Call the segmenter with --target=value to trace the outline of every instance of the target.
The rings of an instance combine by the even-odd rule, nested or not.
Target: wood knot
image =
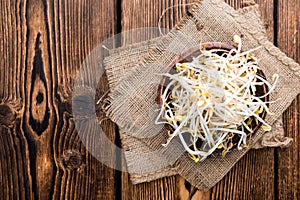
[[[64,166],[67,168],[73,169],[77,169],[81,167],[85,162],[85,160],[84,155],[79,152],[80,151],[74,150],[68,150],[64,152],[62,156],[62,159],[64,163]]]
[[[7,104],[3,104],[1,105],[0,106],[0,124],[6,126],[10,127],[9,126],[13,125],[13,122],[14,124],[16,118],[16,114],[14,110],[9,106]]]
[[[73,114],[77,117],[80,117],[89,118],[94,116],[96,111],[95,104],[95,96],[92,95],[87,93],[88,94],[83,93],[82,94],[78,94],[74,95],[72,103],[73,105],[72,104],[73,111],[72,109]]]

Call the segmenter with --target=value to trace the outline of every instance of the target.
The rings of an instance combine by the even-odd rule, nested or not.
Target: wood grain
[[[277,174],[275,186],[278,199],[299,199],[300,195],[300,142],[299,134],[300,132],[300,105],[300,97],[293,101],[293,102],[289,109],[284,114],[284,124],[285,130],[288,136],[294,138],[294,141],[292,147],[285,149],[277,149],[276,152],[277,166],[276,166],[278,174]],[[294,1],[278,1],[276,10],[277,28],[277,44],[279,48],[289,56],[295,59],[299,64],[300,60],[300,17],[299,13],[300,7],[300,0],[296,0]]]
[[[1,187],[0,192],[5,199],[90,199],[103,198],[112,199],[116,197],[115,186],[115,171],[103,165],[89,154],[80,140],[74,125],[71,107],[72,87],[81,64],[85,57],[99,44],[106,38],[116,32],[116,1],[109,1],[102,3],[98,1],[65,1],[30,0],[26,1],[0,1],[1,18],[0,35],[1,63],[0,98],[1,127],[0,142],[1,148],[0,155]],[[106,123],[108,137],[114,141],[115,133],[114,124]],[[102,81],[101,85],[108,85]]]
[[[24,10],[27,8],[24,2],[10,2],[0,1],[0,8],[1,12],[0,17],[1,24],[0,29],[0,76],[0,111],[1,115],[0,128],[0,169],[1,173],[0,188],[1,197],[4,199],[33,199],[33,183],[30,168],[30,162],[31,158],[28,152],[30,147],[25,134],[22,128],[23,121],[21,115],[24,111],[24,89],[25,67],[26,41],[27,27]]]
[[[58,1],[53,3],[53,19],[52,23],[54,38],[52,42],[53,51],[56,55],[56,81],[57,91],[53,94],[56,94],[56,107],[58,118],[58,131],[54,133],[53,140],[54,146],[53,151],[56,168],[53,187],[53,199],[112,199],[116,197],[115,186],[115,170],[103,165],[88,152],[85,146],[90,144],[83,144],[77,133],[83,130],[87,132],[93,128],[86,120],[83,127],[75,127],[71,110],[72,86],[82,62],[96,46],[116,32],[115,12],[116,2],[112,1],[102,3],[99,1]],[[113,123],[107,123],[107,136],[114,141],[115,137],[115,131]],[[89,100],[85,93],[77,94],[72,98],[82,97],[86,101],[81,102],[84,108],[88,108]],[[100,86],[107,85],[101,81]],[[86,73],[92,73],[91,70]],[[94,80],[86,80],[88,82]],[[85,91],[83,87],[82,91]]]
[[[55,176],[55,180],[53,196],[58,199],[95,199],[98,197],[110,199],[115,198],[115,171],[103,165],[88,152],[84,145],[88,144],[82,144],[77,132],[80,127],[75,127],[71,110],[70,103],[72,95],[72,87],[76,75],[81,64],[85,58],[91,51],[105,39],[116,32],[116,25],[114,20],[115,12],[115,1],[106,2],[105,4],[98,1],[60,1],[53,4],[55,9],[53,19],[53,23],[55,35],[55,41],[53,41],[53,47],[55,47],[57,67],[57,106],[59,127],[59,131],[54,135],[53,142],[55,145],[53,150],[57,170]],[[108,137],[114,141],[114,125],[107,124],[109,130]],[[86,131],[91,128],[87,122],[85,128]],[[73,159],[76,165],[71,165]],[[84,97],[84,94],[75,94],[78,95]],[[81,102],[85,105],[89,102]],[[78,161],[82,164],[77,165]]]

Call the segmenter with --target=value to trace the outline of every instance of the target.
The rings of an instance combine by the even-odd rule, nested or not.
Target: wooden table
[[[300,180],[299,165],[300,161],[299,144],[300,124],[299,126],[300,96],[295,100],[283,116],[284,126],[287,135],[294,138],[293,146],[287,149],[269,148],[261,150],[252,150],[242,158],[224,179],[208,192],[199,191],[189,185],[183,178],[176,176],[165,178],[148,183],[132,185],[128,174],[117,171],[105,166],[88,153],[78,137],[72,117],[71,101],[74,79],[84,58],[105,39],[119,32],[141,27],[157,26],[158,19],[164,9],[175,4],[189,3],[193,1],[175,0],[75,0],[59,1],[45,0],[9,1],[1,0],[0,8],[0,121],[0,199],[144,199],[293,199],[300,198]],[[260,7],[269,39],[291,57],[300,63],[300,0],[256,0]],[[162,21],[162,27],[171,28],[177,23],[188,8],[187,6],[174,6]],[[105,122],[108,135],[113,142],[120,143],[116,126],[110,122]],[[237,8],[242,6],[242,0],[226,0],[229,4]],[[125,45],[118,42],[116,46]]]

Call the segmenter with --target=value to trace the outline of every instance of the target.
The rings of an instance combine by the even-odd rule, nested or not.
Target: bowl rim
[[[209,50],[214,49],[218,49],[227,50],[229,51],[237,47],[234,46],[223,42],[206,42],[208,43],[203,43],[200,45],[198,45],[188,49],[175,58],[168,66],[167,68],[167,72],[170,72],[173,67],[178,63],[179,63],[188,57],[190,57],[196,53],[194,52],[197,52],[199,56],[200,49],[204,48]],[[156,98],[155,100],[157,104],[161,106],[162,103],[161,98],[162,93],[163,95],[166,79],[167,81],[167,77],[163,77],[158,87],[157,92]],[[252,133],[247,133],[247,138],[253,136],[258,130],[262,125],[262,122],[259,121],[256,125],[252,130]],[[268,88],[266,84],[264,84],[258,88],[262,88],[262,94],[266,94],[268,92]],[[262,78],[266,79],[266,77],[262,70],[258,69],[257,72]],[[169,131],[174,131],[173,127],[169,124],[165,124],[165,128]],[[267,113],[264,109],[263,112],[259,114],[262,119],[264,120],[266,116]],[[264,103],[269,101],[269,95],[268,95],[263,98]],[[231,150],[235,149],[237,148],[231,148],[233,149]],[[267,106],[269,107],[268,103]],[[247,120],[249,119],[248,117]]]

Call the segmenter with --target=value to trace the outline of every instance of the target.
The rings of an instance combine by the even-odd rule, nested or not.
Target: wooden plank
[[[0,101],[0,115],[2,120],[0,126],[0,143],[1,147],[0,156],[0,166],[1,176],[0,193],[6,199],[97,199],[112,199],[116,197],[115,186],[115,171],[103,165],[89,154],[78,137],[74,124],[71,111],[72,86],[80,65],[86,56],[103,40],[116,32],[116,1],[55,1],[30,0],[26,1],[0,1],[1,14],[0,39],[1,58]],[[113,123],[106,123],[108,137],[114,141],[115,131]],[[107,83],[100,83],[101,86]]]
[[[192,1],[170,0],[161,1],[157,0],[146,0],[142,1],[138,0],[122,0],[122,31],[126,31],[137,28],[150,27],[157,27],[159,19],[164,10],[171,6],[175,6],[169,9],[162,18],[161,23],[161,27],[167,29],[171,29],[182,17],[186,10],[186,6],[177,6],[177,4],[184,4]],[[178,190],[186,190],[184,185],[185,181],[178,176],[165,178],[142,184],[134,185],[130,182],[128,173],[122,173],[122,199],[172,199],[176,198],[180,199],[181,194]],[[142,36],[138,34],[134,34],[123,38],[122,45],[126,45],[139,42],[154,37],[154,35],[150,35]],[[123,162],[124,166],[125,162]]]
[[[274,172],[274,149],[262,149],[260,150],[250,150],[233,168],[225,177],[222,181],[217,184],[211,191],[211,199],[218,199],[222,198],[227,199],[274,199]],[[272,25],[273,17],[273,1],[262,0],[258,0],[255,2],[259,4],[260,11],[265,22],[267,26],[267,33],[270,40],[273,40],[274,30]],[[243,1],[228,0],[227,2],[235,8],[239,8],[243,6]]]
[[[79,1],[60,1],[54,2],[52,6],[53,11],[52,23],[54,35],[54,40],[51,45],[56,56],[57,85],[58,84],[57,97],[58,122],[59,120],[58,131],[54,134],[53,143],[55,144],[53,151],[57,169],[55,175],[53,194],[54,198],[67,199],[112,199],[116,197],[115,188],[115,170],[103,165],[89,153],[82,143],[78,135],[72,116],[70,104],[72,94],[71,92],[75,77],[82,62],[91,51],[105,39],[116,33],[116,23],[115,19],[116,13],[115,9],[116,5],[116,1]],[[106,134],[113,142],[115,139],[115,131],[113,123],[106,123]],[[82,160],[82,165],[76,166],[68,165],[69,161],[68,156],[75,158],[75,162]],[[103,86],[107,84],[103,80],[100,84],[101,89],[106,90]],[[86,131],[93,127],[86,126]],[[86,73],[93,73],[88,71]]]
[[[280,199],[298,199],[300,195],[300,147],[299,137],[300,129],[300,97],[298,97],[284,114],[284,124],[285,130],[288,136],[294,139],[293,145],[289,148],[285,149],[279,149],[276,151],[277,167],[278,174],[276,184],[276,196]],[[299,64],[300,60],[300,28],[299,24],[300,18],[300,0],[295,0],[293,1],[277,1],[276,14],[277,20],[277,43],[279,48],[289,56],[295,59]]]
[[[1,173],[0,182],[0,194],[3,199],[33,199],[33,188],[32,175],[30,171],[30,165],[29,144],[22,129],[22,116],[19,114],[23,112],[24,107],[22,103],[24,99],[23,87],[25,70],[26,34],[27,25],[24,21],[26,16],[24,11],[26,6],[23,2],[0,1],[0,24],[1,22],[0,31],[0,95],[0,169]]]

